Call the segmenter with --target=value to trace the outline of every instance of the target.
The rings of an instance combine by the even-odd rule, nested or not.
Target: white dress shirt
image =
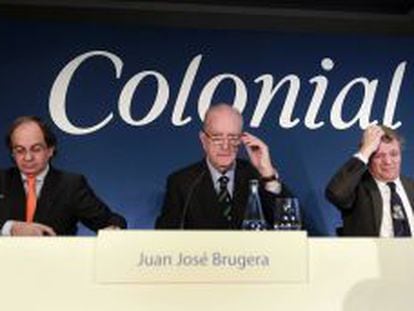
[[[381,195],[383,203],[383,216],[381,222],[380,233],[380,237],[394,237],[393,223],[391,213],[391,191],[387,183],[375,179]],[[405,190],[399,178],[393,181],[396,185],[396,191],[400,197],[403,205],[404,210],[406,214],[409,225],[411,232],[413,232],[413,227],[414,221],[412,208]]]

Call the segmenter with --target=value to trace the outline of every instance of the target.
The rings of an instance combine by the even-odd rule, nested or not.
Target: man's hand
[[[367,159],[369,159],[373,153],[377,150],[381,142],[381,139],[384,134],[384,132],[379,125],[370,125],[364,132],[362,137],[361,146],[359,152]]]
[[[14,236],[56,236],[56,234],[54,230],[50,227],[39,223],[28,223],[20,221],[13,221],[13,223],[11,229],[11,235]]]
[[[242,143],[245,145],[248,155],[252,164],[258,171],[262,177],[268,177],[274,175],[278,178],[278,173],[272,164],[268,147],[263,141],[256,137],[246,132],[244,132],[241,138]]]

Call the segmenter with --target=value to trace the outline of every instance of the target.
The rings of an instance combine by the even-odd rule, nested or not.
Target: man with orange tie
[[[42,120],[33,116],[24,116],[15,120],[10,128],[6,137],[6,143],[17,166],[0,172],[0,226],[2,235],[22,236],[63,235],[76,235],[78,221],[82,222],[85,226],[94,231],[106,228],[126,228],[126,222],[123,217],[111,211],[94,193],[83,176],[58,170],[50,165],[50,161],[56,152],[57,141],[54,135]]]

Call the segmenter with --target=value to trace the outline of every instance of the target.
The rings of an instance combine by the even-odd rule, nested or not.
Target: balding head
[[[211,128],[212,124],[217,123],[217,119],[225,119],[234,124],[239,128],[239,133],[241,133],[243,128],[243,119],[241,113],[236,109],[228,104],[221,103],[210,107],[207,111],[205,117],[203,125],[203,130],[207,131]]]

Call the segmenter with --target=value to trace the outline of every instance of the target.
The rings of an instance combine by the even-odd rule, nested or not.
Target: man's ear
[[[202,146],[205,151],[206,149],[207,139],[206,135],[203,131],[199,131],[199,138]]]
[[[49,158],[52,158],[54,156],[55,152],[55,147],[48,147],[48,154]]]
[[[12,152],[9,153],[9,158],[12,163],[16,163],[15,160],[15,158]]]

